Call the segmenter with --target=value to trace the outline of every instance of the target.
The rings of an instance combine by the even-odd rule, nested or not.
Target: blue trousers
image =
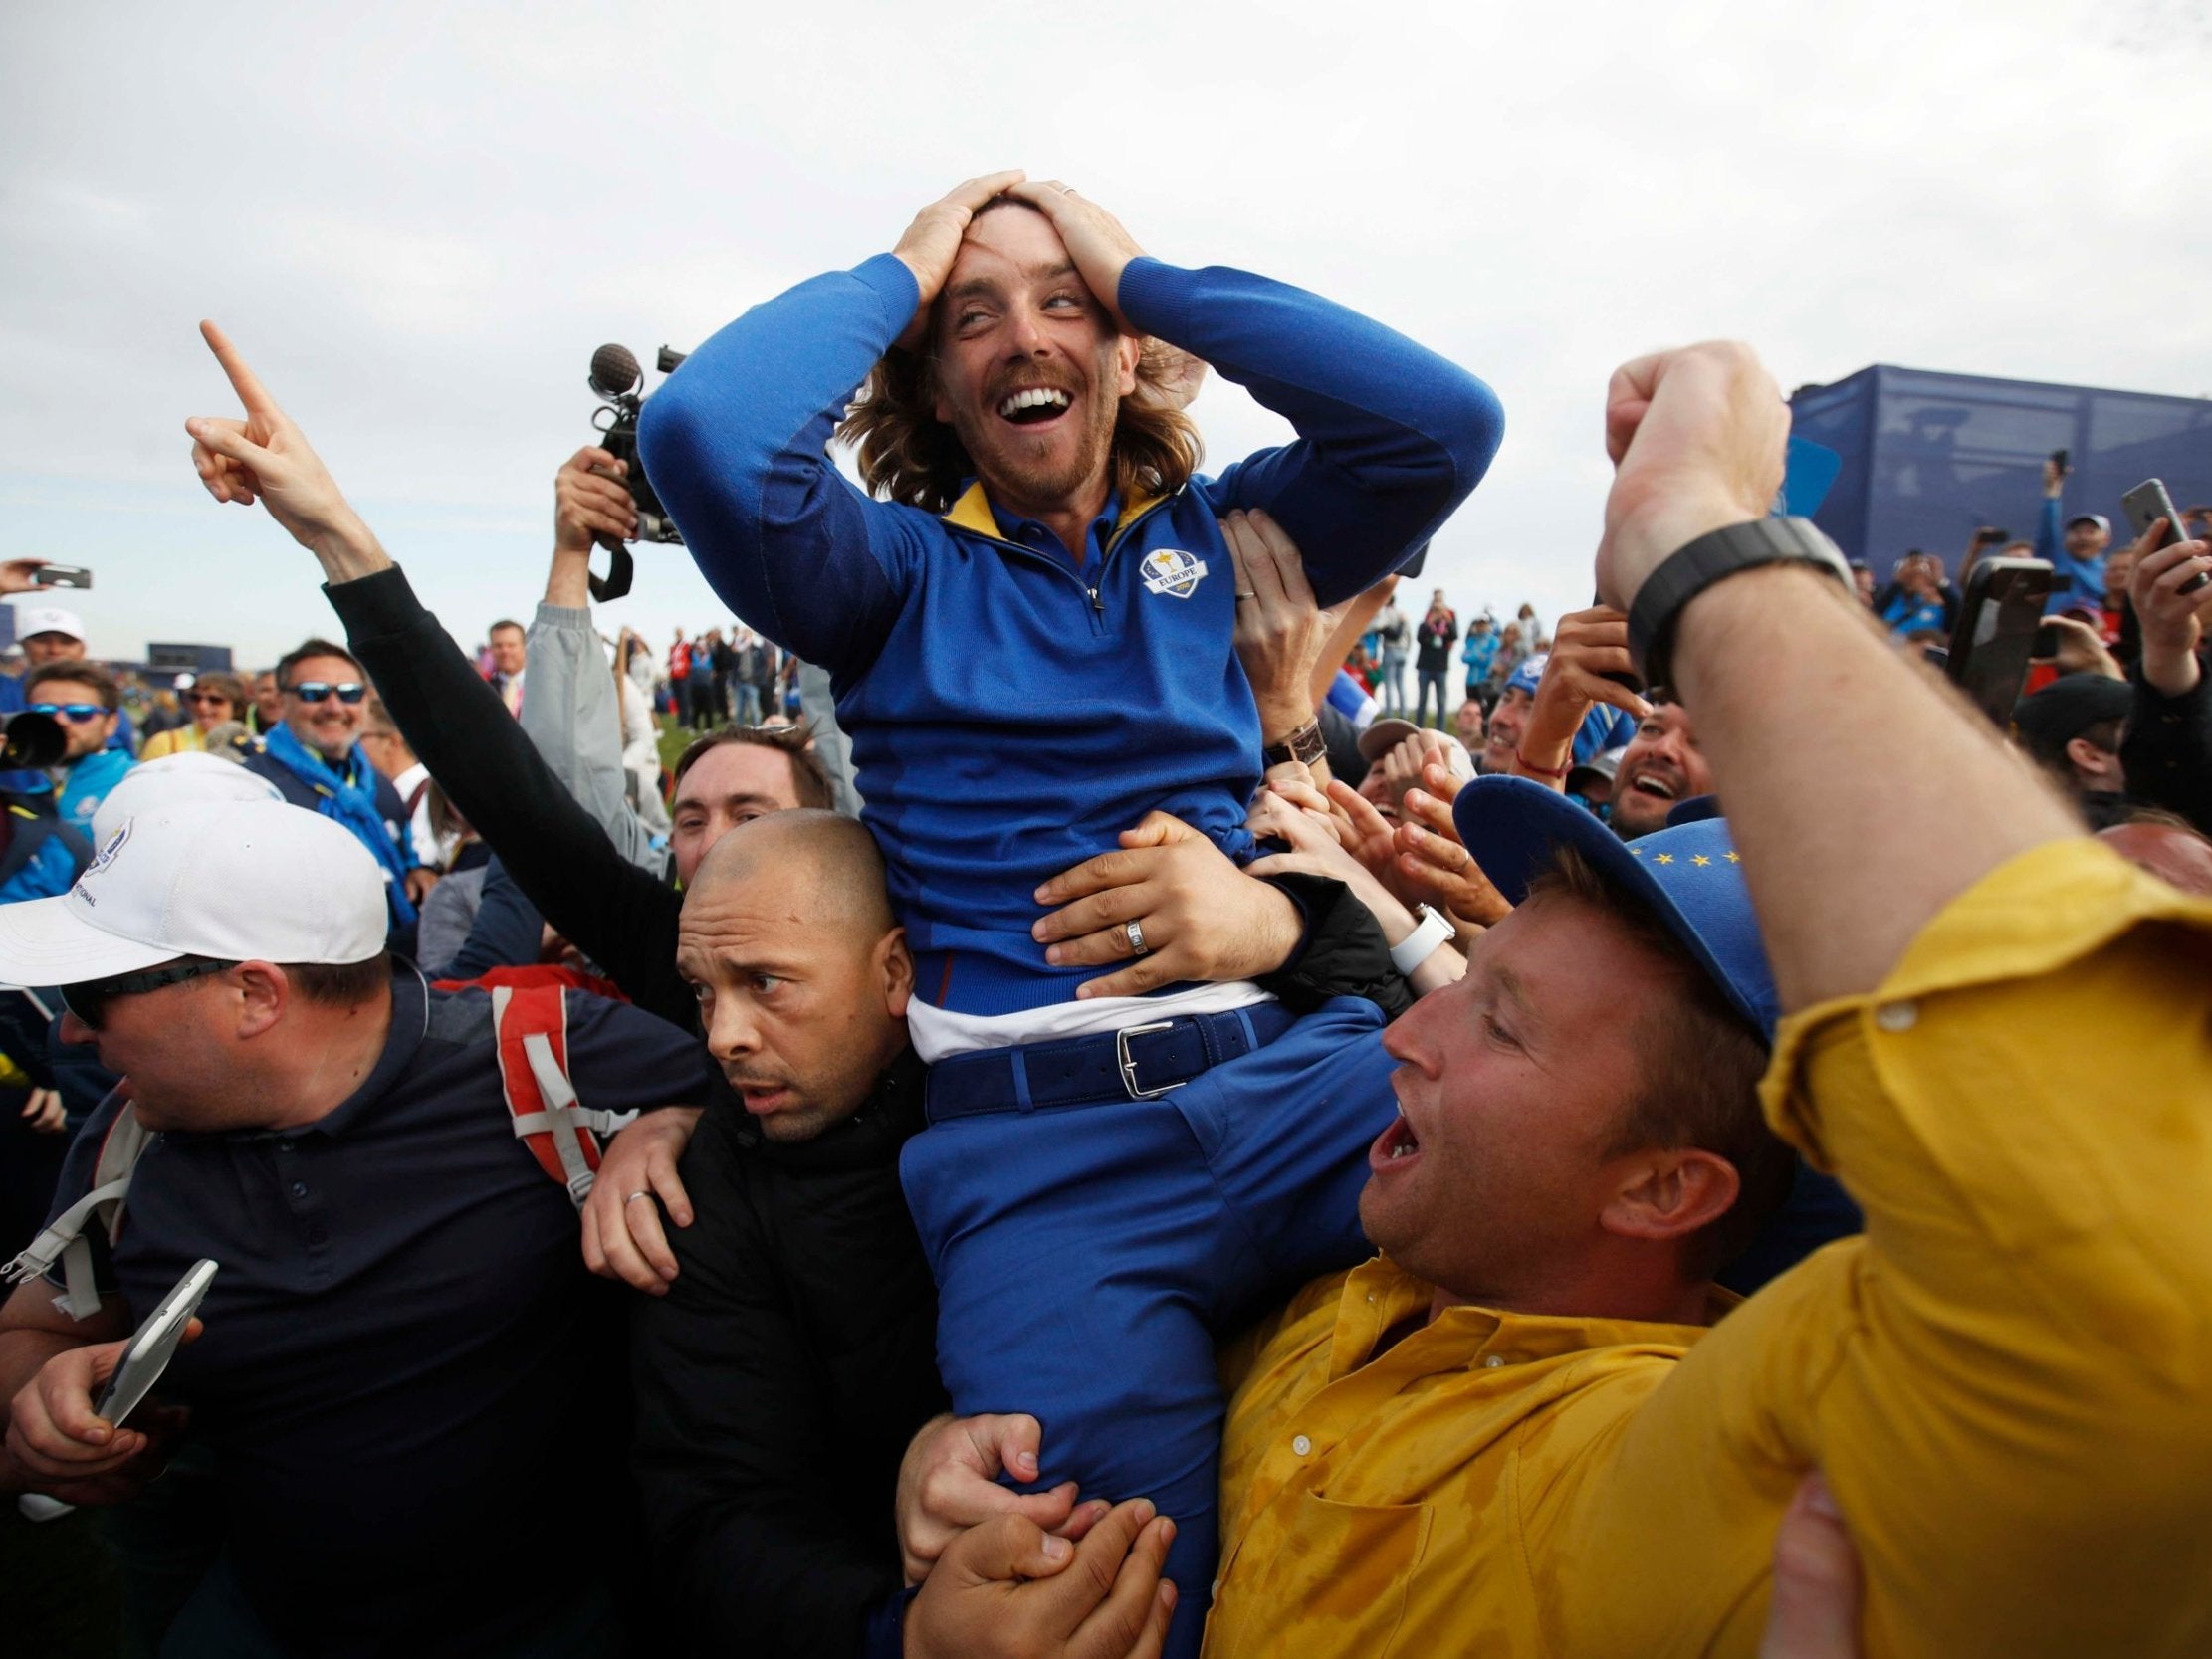
[[[1167,1564],[1181,1595],[1168,1653],[1197,1654],[1217,1559],[1218,1453],[1224,1406],[1213,1345],[1308,1281],[1371,1255],[1357,1223],[1368,1146],[1395,1116],[1378,1008],[1343,997],[1302,1018],[1274,1042],[1161,1097],[956,1119],[932,1125],[905,1146],[901,1177],[940,1291],[939,1365],[958,1414],[1029,1412],[1042,1422],[1041,1487],[1074,1478],[1087,1498],[1150,1497],[1180,1528]]]
[[[1430,696],[1434,691],[1436,714],[1436,725],[1439,727],[1443,726],[1445,712],[1445,670],[1440,668],[1436,670],[1424,669],[1418,671],[1417,708],[1412,718],[1417,726],[1427,724]]]

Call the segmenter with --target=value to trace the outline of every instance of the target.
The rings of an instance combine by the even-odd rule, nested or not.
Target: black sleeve
[[[2140,678],[2139,668],[2133,686],[2134,698],[2120,751],[2127,795],[2142,803],[2165,808],[2185,818],[2199,831],[2212,836],[2212,668],[2200,656],[2198,686],[2177,698],[2166,698]]]
[[[324,589],[400,732],[482,839],[496,851],[522,891],[556,930],[593,959],[636,1005],[690,1030],[697,1027],[696,1001],[674,968],[680,897],[620,854],[594,819],[561,785],[493,689],[415,596],[401,569],[394,567]]]
[[[813,1354],[725,1137],[705,1122],[678,1166],[689,1191],[715,1196],[699,1205],[691,1227],[667,1230],[681,1270],[666,1296],[639,1299],[631,1337],[638,1423],[632,1457],[660,1588],[672,1600],[690,1651],[858,1656],[871,1613],[901,1588],[902,1576],[889,1530],[892,1488],[850,1490],[840,1474],[840,1430]]]
[[[1345,884],[1324,877],[1297,873],[1259,878],[1282,890],[1307,920],[1305,937],[1298,951],[1281,967],[1254,980],[1295,1012],[1304,1013],[1335,996],[1359,996],[1375,1002],[1391,1020],[1412,1006],[1414,998],[1404,976],[1397,971],[1378,922]]]

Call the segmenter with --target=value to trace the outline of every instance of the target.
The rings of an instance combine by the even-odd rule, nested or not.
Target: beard
[[[982,408],[955,408],[952,424],[957,437],[993,499],[1003,507],[1032,514],[1060,508],[1079,498],[1109,469],[1120,403],[1111,378],[1101,372],[1061,418],[1037,433],[1001,419],[995,410],[1005,392],[995,390]]]

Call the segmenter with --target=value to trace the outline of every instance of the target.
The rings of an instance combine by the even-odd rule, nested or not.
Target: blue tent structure
[[[1955,571],[1977,526],[2004,527],[2018,539],[2032,539],[2042,504],[2041,467],[2052,450],[2068,449],[2072,467],[2063,502],[2066,514],[2102,513],[2113,520],[2115,542],[2128,539],[2119,496],[2148,477],[2163,477],[2178,508],[2212,501],[2212,400],[1938,372],[1876,364],[1833,384],[1803,387],[1791,396],[1794,434],[1839,452],[1843,470],[1814,519],[1851,557],[1864,559],[1885,580],[1895,559],[1914,548],[1937,554]]]

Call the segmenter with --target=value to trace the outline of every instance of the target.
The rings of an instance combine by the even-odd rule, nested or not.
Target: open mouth
[[[1031,387],[1012,392],[1000,401],[996,411],[1000,418],[1018,426],[1035,426],[1055,420],[1069,409],[1071,401],[1067,392],[1051,387]]]
[[[1371,1169],[1378,1172],[1402,1168],[1419,1157],[1420,1143],[1408,1120],[1401,1113],[1373,1143],[1370,1152]]]
[[[768,1116],[790,1104],[791,1092],[787,1084],[745,1082],[733,1079],[732,1082],[749,1113],[758,1116]]]
[[[1666,802],[1674,802],[1678,797],[1678,791],[1666,779],[1640,771],[1630,784],[1633,791]]]

